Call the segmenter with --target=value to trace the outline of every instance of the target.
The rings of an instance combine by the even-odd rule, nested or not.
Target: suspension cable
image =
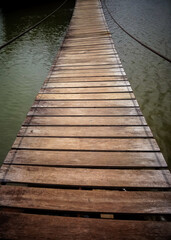
[[[118,23],[109,10],[109,9],[106,4],[106,0],[104,0],[104,5],[106,8],[106,9],[114,22],[120,27],[118,28],[120,28],[128,35],[133,39],[143,46],[144,47],[157,55],[170,63],[171,63],[171,59],[170,59],[167,57],[163,55],[157,51],[148,46],[144,43],[142,42],[132,35],[127,31]]]
[[[7,46],[16,40],[30,31],[39,25],[52,15],[62,7],[68,0],[65,0],[61,5],[52,12],[38,22],[24,31],[24,32],[21,33],[17,36],[13,38],[4,44],[0,46],[0,50]]]

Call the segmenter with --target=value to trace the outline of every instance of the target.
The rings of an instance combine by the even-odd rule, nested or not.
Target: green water
[[[13,142],[14,141],[23,121],[37,94],[49,72],[52,63],[60,45],[70,20],[74,4],[74,1],[69,1],[60,10],[39,26],[3,50],[0,51],[0,163],[2,163]],[[46,1],[49,3],[43,3],[35,5],[33,4],[26,8],[24,7],[16,7],[15,9],[3,8],[0,9],[0,45],[6,42],[40,20],[56,8],[62,2],[58,1]]]
[[[118,52],[125,70],[141,109],[159,145],[164,156],[170,167],[171,167],[171,77],[171,64],[157,56],[143,47],[132,39],[121,30],[117,26],[113,21],[106,10],[104,4],[104,0],[101,0],[104,10],[106,19]],[[133,35],[148,45],[171,59],[171,0],[107,0],[106,3],[109,8],[111,13],[122,26]]]

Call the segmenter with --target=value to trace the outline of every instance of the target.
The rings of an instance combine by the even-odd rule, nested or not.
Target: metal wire
[[[104,5],[106,8],[106,9],[114,22],[120,27],[118,28],[120,28],[128,35],[133,39],[144,47],[157,55],[170,63],[171,63],[171,59],[170,59],[167,57],[163,55],[157,51],[148,46],[144,43],[142,42],[127,31],[118,23],[109,10],[109,9],[106,4],[106,0],[104,0]]]
[[[27,33],[39,25],[52,15],[62,7],[68,0],[65,0],[61,5],[52,12],[45,17],[41,20],[32,26],[30,27],[26,30],[17,36],[13,38],[4,44],[0,46],[0,50],[7,46],[18,39],[19,38]]]

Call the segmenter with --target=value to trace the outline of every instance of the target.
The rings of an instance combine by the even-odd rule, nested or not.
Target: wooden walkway
[[[156,239],[171,239],[171,191],[171,176],[166,163],[154,138],[140,110],[113,43],[112,39],[105,21],[99,0],[77,0],[72,20],[67,34],[53,66],[23,124],[14,143],[1,168],[0,176],[1,180],[0,195],[1,215],[0,228],[0,239],[59,239],[66,240],[70,239],[113,240],[133,239],[137,240]]]

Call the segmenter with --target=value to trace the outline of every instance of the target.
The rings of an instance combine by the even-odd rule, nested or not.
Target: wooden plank
[[[127,152],[125,155],[125,152],[91,152],[69,151],[50,151],[46,150],[42,151],[34,150],[11,150],[8,154],[5,160],[6,165],[11,163],[16,164],[21,164],[25,165],[29,164],[34,165],[40,165],[63,166],[72,166],[79,167],[77,166],[88,167],[101,167],[105,168],[110,167],[121,167],[125,168],[130,167],[142,167],[146,168],[151,167],[166,167],[167,165],[164,159],[162,154],[159,152]]]
[[[60,56],[59,59],[60,60],[70,61],[71,60],[92,60],[96,61],[97,60],[101,60],[101,64],[102,63],[106,60],[111,60],[115,61],[117,60],[117,56],[119,55],[115,54],[101,55],[96,54],[97,52],[97,51],[96,49],[96,53],[92,53],[91,51],[91,55],[89,52],[82,55],[81,55],[76,52],[76,54],[68,55],[64,56]],[[70,48],[70,52],[73,49],[75,48]],[[87,49],[83,50],[85,49],[82,50],[84,51]],[[112,71],[112,68],[111,69]]]
[[[126,138],[92,138],[81,138],[77,137],[73,138],[58,138],[42,137],[44,138],[38,137],[28,137],[30,138],[24,137],[17,137],[12,147],[14,148],[27,149],[42,149],[65,150],[78,150],[99,151],[97,150],[106,151],[159,151],[159,147],[154,139],[138,138],[132,138],[131,140]]]
[[[63,89],[59,88],[43,88],[38,92],[41,93],[96,93],[100,92],[98,93],[110,92],[108,93],[115,92],[131,92],[132,90],[133,89],[129,86],[125,86],[127,87],[98,87],[90,88],[92,87],[88,88],[61,88]]]
[[[111,54],[115,56],[118,55],[116,51],[114,50],[108,49],[110,48],[106,49],[96,49],[98,50],[94,49],[96,50],[92,49],[84,49],[75,51],[70,49],[66,49],[64,48],[62,52],[61,50],[60,56],[63,57],[73,55],[73,53],[76,55],[80,55],[81,53],[81,56],[85,54],[93,55],[95,54],[100,55],[105,54],[103,55],[107,55]],[[74,38],[73,41],[76,41],[77,39],[78,38]],[[88,38],[83,38],[85,42]],[[59,65],[59,63],[56,64]]]
[[[47,136],[76,137],[127,137],[152,137],[152,134],[150,128],[145,126],[141,127],[77,127],[44,127],[40,127],[38,126],[34,127],[28,126],[30,127],[22,127],[19,132],[17,136]]]
[[[147,125],[146,121],[145,121],[144,117],[129,116],[129,117],[124,116],[120,117],[117,116],[113,117],[97,117],[99,116],[93,117],[82,117],[78,116],[72,117],[60,117],[62,116],[55,117],[51,117],[35,116],[37,117],[31,116],[33,117],[27,117],[24,122],[24,125],[44,125],[46,126],[51,125],[56,126],[61,125],[66,126],[64,125],[72,126],[76,126],[74,125],[81,126],[94,126],[92,125],[99,126],[117,126],[115,125],[119,126],[123,125],[127,126],[132,125],[138,126],[139,125]]]
[[[93,65],[102,64],[102,65],[107,64],[120,64],[120,60],[118,59],[114,60],[116,59],[108,59],[102,62],[102,60],[100,59],[93,60],[81,59],[67,60],[66,62],[66,59],[58,59],[58,65],[64,65],[62,66],[67,65],[68,67],[68,65],[72,66],[83,65],[87,66],[85,65],[91,65],[89,64]],[[76,51],[83,51],[83,49],[79,49]],[[71,52],[73,52],[72,50]]]
[[[111,68],[111,67],[114,68],[119,68],[122,66],[119,64],[115,64],[107,65],[103,64],[105,65],[99,64],[101,65],[97,65],[81,66],[83,65],[79,66],[63,66],[53,65],[55,71],[56,70],[71,70],[80,71],[81,69],[84,70],[88,70],[92,69],[90,70],[94,69],[93,70],[101,68],[102,69],[107,69],[107,70]]]
[[[93,50],[98,49],[102,50],[100,49],[111,49],[113,44],[111,42],[110,44],[94,45],[78,46],[71,46],[73,47],[68,46],[64,46],[61,48],[65,48],[67,49],[68,47],[71,51],[71,49],[77,50],[75,49],[91,49]],[[74,31],[70,31],[68,35],[72,37],[74,36],[75,37],[80,37],[85,36],[83,37],[92,36],[93,30],[91,31],[82,31],[78,32]],[[97,33],[94,29],[94,34],[95,34],[100,37],[103,35],[103,36],[107,34],[110,34],[105,30],[100,30],[98,31],[97,29]]]
[[[0,203],[1,207],[9,207],[30,209],[44,209],[61,211],[86,212],[115,213],[148,214],[171,214],[171,192],[161,192],[135,191],[131,192],[117,191],[106,191],[100,190],[96,191],[74,190],[60,189],[34,188],[11,186],[2,186],[0,189],[0,196],[1,194]]]
[[[0,172],[0,181],[3,181],[4,183],[13,182],[17,183],[49,185],[54,186],[67,186],[68,188],[73,186],[78,187],[89,187],[96,188],[94,187],[103,188],[114,188],[116,187],[127,188],[131,187],[136,188],[171,188],[171,176],[169,170],[131,170],[101,169],[92,169],[72,168],[40,167],[13,165],[2,165]]]
[[[35,108],[31,109],[28,113],[28,117],[29,115],[42,116],[55,116],[68,115],[73,116],[71,115],[82,116],[111,116],[138,116],[136,115],[142,116],[142,114],[139,108],[109,108],[105,107],[107,108]]]
[[[111,43],[111,39],[108,37],[98,38],[96,37],[92,38],[94,37],[91,37],[87,38],[82,38],[78,39],[80,38],[73,39],[71,38],[67,39],[67,37],[64,41],[64,45],[65,44],[77,45],[77,43],[84,44],[84,45],[88,43],[94,43],[92,44],[99,43]],[[113,49],[112,49],[109,51],[113,53]],[[93,27],[94,29],[94,26]]]
[[[98,64],[102,63],[103,64],[113,64],[120,63],[117,59],[113,58],[103,60],[105,59],[101,59],[99,58],[93,59],[80,59],[82,58],[78,59],[68,59],[66,62],[66,59],[63,59],[59,58],[58,60],[58,64],[62,65],[66,64],[67,65],[78,65],[82,64],[83,65]],[[78,48],[78,51],[82,51],[85,49]],[[96,50],[99,49],[98,46],[97,48],[93,48],[92,50]],[[104,47],[102,48],[105,49],[110,49],[106,47]],[[71,49],[70,47],[70,52],[71,50],[73,51],[72,47]],[[74,50],[75,52],[75,49]]]
[[[91,81],[86,82],[82,81],[82,78],[78,78],[80,79],[76,79],[80,81],[81,82],[72,82],[72,80],[71,78],[71,82],[47,82],[46,85],[43,86],[46,88],[56,88],[54,87],[61,88],[78,87],[85,87],[83,88],[90,87],[108,87],[125,86],[130,86],[129,82],[127,81],[108,81],[104,82],[100,81],[99,82],[94,80],[94,81],[95,82]],[[51,76],[50,81],[52,81],[53,79]],[[54,80],[54,81],[56,81],[55,77]]]
[[[87,69],[87,72],[82,72],[78,73],[74,71],[71,72],[67,71],[64,72],[56,71],[57,72],[53,71],[54,72],[50,75],[53,77],[78,77],[82,76],[84,77],[91,76],[89,77],[98,76],[122,76],[126,74],[120,70],[116,71],[96,72],[98,71],[94,72],[96,71],[92,72],[89,72]]]
[[[81,83],[83,82],[88,84],[93,83],[89,87],[94,87],[93,84],[94,83],[99,83],[106,84],[104,83],[109,84],[103,86],[110,86],[110,87],[119,85],[120,86],[124,86],[125,84],[130,86],[130,84],[126,77],[127,76],[105,76],[107,77],[103,76],[97,77],[96,76],[92,77],[66,77],[68,78],[62,77],[55,77],[49,76],[47,80],[46,80],[44,84],[51,83],[49,82],[64,83],[75,83],[79,82]],[[95,67],[99,66],[100,67],[102,66],[100,65],[92,65]],[[109,85],[110,84],[108,83],[114,84],[116,85]],[[88,66],[89,68],[89,65],[85,66],[87,67]],[[62,66],[63,68],[63,65],[59,65]],[[68,67],[67,64],[66,67]],[[80,66],[79,64],[78,66]],[[96,87],[98,87],[97,85]]]
[[[109,39],[107,39],[102,41],[98,40],[89,42],[77,42],[79,41],[75,42],[73,42],[67,41],[69,42],[64,42],[63,46],[65,47],[69,46],[74,47],[83,46],[92,45],[90,46],[99,45],[109,44],[110,46],[111,42]],[[75,31],[76,32],[77,32],[76,28],[74,31],[73,27],[71,32]],[[91,31],[94,31],[93,27],[90,31],[89,29],[89,33]]]
[[[37,240],[42,239],[56,239],[61,240],[65,239],[70,240],[80,239],[85,240],[89,239],[98,240],[113,240],[111,239],[120,240],[138,240],[148,240],[152,239],[160,240],[169,239],[171,235],[171,222],[140,221],[135,221],[119,220],[121,221],[99,219],[77,218],[66,217],[35,215],[31,214],[11,213],[1,213],[1,220],[0,239],[24,239],[28,240],[33,239]]]
[[[36,96],[36,100],[56,100],[54,99],[59,100],[76,99],[80,100],[83,99],[89,100],[94,99],[102,99],[100,100],[107,99],[130,99],[135,98],[134,94],[132,93],[104,93],[88,94],[84,93],[86,94],[53,94],[39,94]]]
[[[70,100],[72,101],[35,101],[32,107],[44,107],[48,108],[49,107],[56,107],[61,108],[61,107],[65,108],[74,107],[111,107],[138,107],[138,104],[136,100],[108,100],[98,101],[94,100],[90,101],[74,101]]]
[[[78,50],[75,52],[74,53],[76,55],[81,55],[80,57],[85,55],[83,54],[89,55],[89,56],[97,54],[95,55],[98,56],[100,55],[103,56],[113,55],[111,56],[116,56],[117,52],[113,51],[109,49],[101,50],[95,50],[85,49],[87,50],[82,50],[78,51]],[[69,57],[73,55],[73,53],[72,51],[69,51],[63,50],[60,55],[60,57]],[[59,64],[55,65],[58,66],[58,65]],[[118,64],[120,64],[119,62]]]

